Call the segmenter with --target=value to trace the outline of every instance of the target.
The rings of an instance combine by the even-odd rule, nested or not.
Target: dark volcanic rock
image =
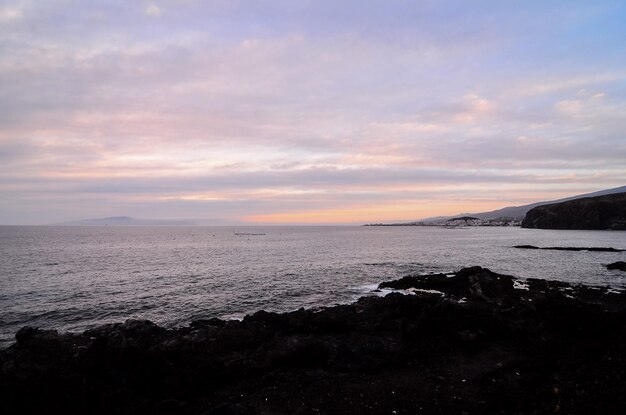
[[[437,274],[418,276],[407,276],[395,281],[384,282],[379,285],[379,288],[432,290],[439,291],[458,298],[465,297],[476,300],[481,300],[487,302],[501,302],[513,293],[513,277],[497,274],[487,269],[480,267],[466,268],[458,272],[453,276],[447,276],[444,274]]]
[[[611,270],[615,269],[617,270],[626,271],[626,262],[622,261],[618,261],[607,265],[607,269]]]
[[[544,250],[572,251],[579,251],[602,252],[622,252],[626,251],[626,250],[622,249],[618,249],[610,247],[539,247],[531,245],[517,245],[513,247],[519,249]]]
[[[539,206],[528,211],[522,223],[522,227],[527,228],[556,229],[565,229],[626,230],[626,193],[619,193],[609,195],[578,199],[560,203]]]
[[[144,320],[103,326],[80,334],[66,334],[26,327],[18,332],[16,344],[0,353],[0,413],[193,414],[404,414],[461,414],[624,413],[626,406],[626,347],[626,295],[601,289],[540,280],[526,280],[527,289],[520,289],[514,277],[497,274],[478,266],[458,271],[454,276],[437,275],[414,277],[389,286],[442,291],[445,296],[416,292],[415,296],[392,293],[384,297],[366,297],[351,305],[338,306],[315,312],[303,309],[283,314],[258,312],[239,321],[199,320],[184,328],[166,330]]]
[[[425,279],[428,279],[430,282],[439,286],[447,286],[451,285],[447,283],[448,277],[444,274],[432,274],[421,276],[409,275],[397,280],[383,282],[377,287],[380,289],[388,288],[395,289],[399,289],[420,288],[420,285],[424,283]],[[427,288],[430,289],[435,289],[433,288]]]

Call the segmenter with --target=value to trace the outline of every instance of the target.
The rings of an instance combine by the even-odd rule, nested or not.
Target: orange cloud
[[[454,215],[463,212],[475,212],[503,207],[501,200],[482,200],[462,201],[456,200],[442,201],[424,200],[419,202],[411,201],[398,201],[392,204],[384,204],[373,206],[355,206],[343,208],[295,211],[248,216],[241,219],[246,222],[288,224],[327,224],[402,221],[410,221],[432,216],[445,215]]]

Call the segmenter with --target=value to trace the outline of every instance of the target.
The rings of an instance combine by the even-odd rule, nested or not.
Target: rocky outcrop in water
[[[304,309],[282,314],[259,312],[240,321],[204,320],[192,322],[188,327],[167,330],[147,321],[130,320],[124,323],[105,325],[78,335],[25,327],[16,334],[17,343],[0,353],[0,412],[4,414],[22,413],[211,414],[464,414],[623,413],[626,408],[626,347],[626,295],[605,289],[539,280],[522,281],[473,266],[450,276],[440,274],[407,278],[381,286],[413,290],[413,295],[391,293],[384,297],[364,297],[354,304],[332,307],[316,312]]]
[[[626,273],[626,262],[622,261],[618,261],[607,265],[607,269],[612,270],[618,270],[625,271]]]
[[[569,251],[578,251],[601,252],[622,252],[626,251],[625,249],[619,249],[611,247],[539,247],[531,245],[517,245],[513,247],[519,249],[542,250],[546,250]]]
[[[539,206],[529,210],[521,224],[523,228],[558,229],[601,230],[626,230],[626,193],[618,193],[609,195],[580,199],[554,204]]]

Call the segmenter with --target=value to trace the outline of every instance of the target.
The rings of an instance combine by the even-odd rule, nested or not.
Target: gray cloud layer
[[[0,3],[0,210],[0,223],[38,223],[111,214],[156,215],[172,217],[221,217],[232,220],[258,215],[378,206],[389,211],[398,203],[429,204],[457,200],[459,212],[478,200],[498,206],[492,190],[501,191],[501,203],[527,201],[621,185],[626,181],[626,81],[624,34],[625,6],[618,1],[588,2],[433,2],[230,1],[76,2],[62,1],[7,1]]]

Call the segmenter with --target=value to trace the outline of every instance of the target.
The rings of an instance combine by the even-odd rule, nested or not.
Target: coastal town
[[[510,217],[502,217],[486,219],[481,219],[477,217],[469,216],[462,216],[445,219],[429,220],[404,223],[393,223],[389,224],[379,223],[368,224],[364,226],[430,226],[450,228],[460,228],[482,226],[521,226],[522,219]]]

